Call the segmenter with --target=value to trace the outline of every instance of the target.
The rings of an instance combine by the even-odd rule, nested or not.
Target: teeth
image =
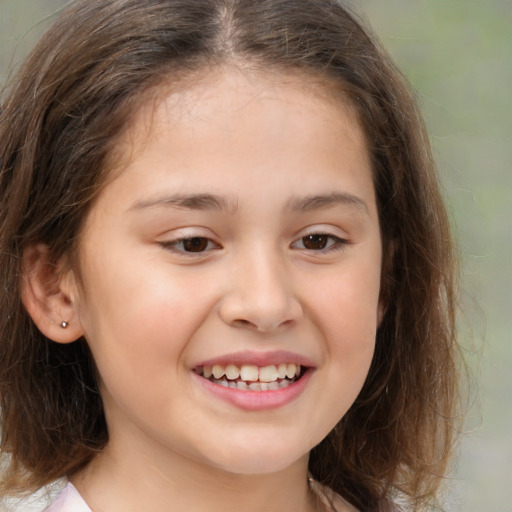
[[[264,382],[268,383],[269,382],[276,381],[278,377],[278,373],[277,369],[275,365],[273,365],[269,366],[263,367],[259,369],[259,378],[260,382]]]
[[[280,363],[277,369],[278,373],[278,378],[282,379],[286,378],[287,374],[287,364],[283,363],[281,365]]]
[[[234,365],[230,364],[226,366],[225,374],[227,378],[231,380],[235,380],[239,378],[240,376],[240,371],[238,367]]]
[[[245,381],[258,381],[259,374],[258,369],[258,367],[254,365],[242,365],[241,369],[240,370],[240,378]]]
[[[286,376],[290,379],[294,377],[295,377],[296,369],[297,368],[295,364],[288,364],[287,367],[287,371]]]
[[[223,365],[218,364],[211,366],[204,365],[193,370],[204,377],[219,385],[233,389],[257,391],[264,391],[275,390],[286,387],[292,383],[300,376],[301,370],[301,366],[293,363],[282,363],[278,365],[270,365],[263,367],[259,367],[255,365],[243,365],[239,367],[233,364]]]
[[[225,372],[224,367],[220,365],[214,365],[212,369],[213,375],[215,379],[219,379],[223,377]]]

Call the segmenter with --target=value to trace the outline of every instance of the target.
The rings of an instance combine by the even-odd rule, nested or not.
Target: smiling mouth
[[[239,366],[232,364],[225,365],[201,366],[194,368],[194,372],[213,383],[221,386],[244,391],[270,391],[285,388],[299,379],[303,372],[303,368],[300,365],[292,363],[282,363],[278,365],[272,365],[261,367],[254,365],[243,365]]]

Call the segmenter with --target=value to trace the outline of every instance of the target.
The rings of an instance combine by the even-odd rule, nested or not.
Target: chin
[[[281,442],[278,447],[274,444],[262,446],[260,442],[259,444],[248,444],[240,446],[233,445],[227,453],[218,454],[215,461],[210,459],[212,464],[221,470],[230,473],[242,475],[262,475],[276,473],[286,469],[302,460],[307,464],[309,449],[298,451],[296,446],[287,448]]]
[[[282,472],[299,461],[296,459],[291,459],[286,461],[274,459],[268,459],[262,460],[240,460],[235,463],[223,464],[217,468],[227,473],[238,475],[267,475]]]

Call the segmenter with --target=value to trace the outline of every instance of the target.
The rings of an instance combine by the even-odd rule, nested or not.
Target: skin
[[[108,447],[72,480],[94,512],[115,510],[232,511],[321,510],[307,486],[308,452],[329,432],[350,407],[362,387],[371,362],[380,312],[381,239],[372,175],[364,138],[352,110],[323,91],[303,88],[303,77],[257,74],[230,68],[213,72],[201,82],[173,91],[162,89],[158,100],[142,109],[117,145],[123,171],[103,189],[87,217],[81,238],[79,259],[80,277],[71,270],[61,278],[61,288],[70,309],[70,333],[85,335],[97,365],[110,436]],[[203,387],[193,369],[203,361],[219,357],[227,360],[241,350],[248,358],[285,351],[309,363],[308,381],[299,394],[278,407],[248,410],[220,398]],[[205,241],[200,252],[186,252],[190,238]],[[311,248],[307,235],[326,235]],[[215,195],[215,200],[197,201],[197,194]],[[345,501],[337,502],[338,511],[353,510]]]

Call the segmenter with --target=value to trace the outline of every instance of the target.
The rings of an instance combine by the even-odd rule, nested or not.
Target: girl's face
[[[351,110],[319,90],[300,88],[300,77],[266,76],[225,69],[186,89],[162,94],[161,101],[142,110],[117,147],[126,165],[118,177],[106,185],[87,218],[82,236],[80,257],[81,287],[76,287],[75,301],[81,324],[98,368],[111,443],[236,473],[268,473],[306,462],[309,450],[322,440],[351,406],[363,385],[373,354],[380,309],[381,237],[371,170],[364,138]]]

